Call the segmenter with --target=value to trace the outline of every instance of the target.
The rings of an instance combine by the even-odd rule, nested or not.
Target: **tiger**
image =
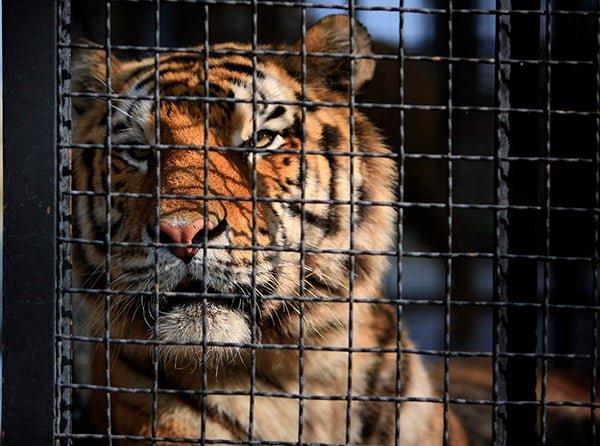
[[[226,443],[244,442],[344,444],[467,445],[465,433],[453,414],[435,394],[426,368],[398,320],[399,306],[383,298],[382,286],[395,233],[397,168],[380,132],[363,114],[354,99],[371,79],[375,69],[371,38],[365,26],[345,15],[331,15],[315,23],[296,44],[255,45],[227,43],[163,53],[138,60],[122,60],[101,47],[73,49],[71,66],[72,134],[73,277],[86,318],[84,325],[98,342],[90,360],[88,411],[93,429],[114,445]]]

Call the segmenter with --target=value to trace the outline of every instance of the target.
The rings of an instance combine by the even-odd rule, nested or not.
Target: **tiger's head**
[[[76,273],[80,287],[110,290],[111,334],[128,338],[161,339],[165,356],[193,362],[232,359],[244,351],[244,344],[263,341],[297,343],[301,332],[306,341],[349,323],[346,297],[378,298],[387,260],[380,253],[389,248],[393,232],[394,164],[377,131],[355,105],[354,96],[371,79],[374,70],[369,33],[358,22],[352,31],[347,16],[329,16],[314,25],[295,46],[258,46],[226,44],[151,57],[138,61],[121,61],[102,50],[76,50],[72,65],[73,109],[73,193]]]

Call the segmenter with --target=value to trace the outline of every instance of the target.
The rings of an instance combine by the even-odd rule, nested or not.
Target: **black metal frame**
[[[68,288],[68,282],[56,282],[69,276],[69,243],[57,243],[59,237],[69,238],[69,194],[57,196],[57,191],[69,190],[68,150],[59,150],[69,146],[69,101],[56,93],[69,91],[69,2],[36,2],[24,0],[3,3],[4,63],[4,181],[5,210],[4,224],[3,379],[3,445],[50,444],[58,439],[68,445],[72,414],[70,386],[71,358],[69,334],[70,314],[69,292],[56,292]],[[535,391],[536,370],[540,359],[545,396],[547,363],[553,356],[546,353],[549,308],[549,268],[554,260],[590,262],[593,276],[593,346],[590,356],[592,380],[598,380],[598,333],[600,329],[600,255],[599,250],[600,152],[592,160],[574,157],[569,162],[590,162],[595,168],[595,194],[593,206],[582,211],[592,213],[595,247],[590,259],[555,255],[550,251],[550,213],[563,210],[550,202],[551,165],[562,161],[551,153],[550,118],[558,113],[550,100],[552,42],[549,36],[554,4],[548,0],[541,10],[537,1],[521,2],[515,14],[511,0],[497,0],[497,10],[488,12],[496,16],[496,107],[480,108],[496,115],[496,151],[491,159],[495,164],[495,201],[493,205],[495,229],[494,264],[495,302],[484,304],[494,308],[494,386],[493,403],[495,444],[535,444],[539,406],[542,426],[546,423],[546,401],[538,401]],[[439,109],[448,111],[449,168],[447,206],[449,255],[437,254],[446,260],[447,299],[439,304],[445,307],[444,351],[421,353],[444,356],[446,373],[442,403],[446,409],[453,402],[448,387],[448,359],[453,356],[449,339],[452,280],[452,227],[453,223],[452,164],[461,157],[452,153],[452,110],[477,110],[477,107],[455,107],[452,102],[452,64],[465,61],[453,57],[452,38],[454,29],[448,20],[449,45],[447,58],[441,61],[450,67],[447,82],[449,101]],[[596,110],[580,112],[595,118],[596,142],[600,147],[600,77],[598,73],[595,98]],[[521,118],[529,113],[544,116],[546,128],[530,133]],[[537,177],[529,177],[510,167],[519,160],[540,164]],[[545,64],[544,83],[530,72],[511,69],[521,62],[532,65]],[[523,229],[534,221],[546,244],[541,251],[534,245],[538,239],[525,237]],[[541,183],[544,197],[539,205],[514,206],[513,202],[537,203],[537,197],[523,197]],[[403,69],[401,64],[400,103],[397,108],[404,126],[404,112],[413,106],[404,103]],[[542,264],[544,285],[543,303],[531,301],[538,293],[538,264]],[[545,35],[546,60],[537,60],[539,34]],[[420,155],[405,154],[402,140],[399,156],[402,177],[406,159],[418,159]],[[542,315],[542,354],[536,354],[539,311]],[[592,387],[589,406],[592,415],[600,409],[596,392]],[[600,4],[595,5],[598,25],[598,56],[594,66],[600,67]],[[530,108],[514,105],[514,94],[529,98]],[[412,204],[403,202],[403,184],[399,185],[399,215]],[[429,14],[457,13],[451,1],[446,10],[421,10]],[[405,56],[401,46],[397,57],[400,64],[420,57]],[[402,225],[400,221],[398,255],[403,256]],[[530,145],[539,148],[536,154],[519,150]],[[545,87],[546,98],[529,86]],[[592,437],[597,440],[600,434],[592,422]],[[545,216],[545,224],[540,224],[540,213]],[[256,9],[257,2],[244,2]],[[57,112],[63,117],[57,126]],[[488,404],[486,400],[467,403]],[[578,115],[578,110],[563,113]]]
[[[8,446],[29,444],[48,445],[54,442],[53,436],[55,419],[54,404],[55,335],[56,255],[56,77],[56,4],[52,1],[41,2],[28,0],[3,2],[4,170],[3,347],[3,380],[2,443]]]

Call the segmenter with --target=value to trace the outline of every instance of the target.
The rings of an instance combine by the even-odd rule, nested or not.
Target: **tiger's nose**
[[[189,245],[202,243],[203,237],[203,229],[206,227],[209,232],[216,226],[211,222],[200,218],[186,225],[180,225],[176,226],[166,222],[160,222],[159,226],[161,243],[173,243]],[[178,246],[169,248],[173,254],[187,263],[194,257],[199,250],[199,247],[187,246]]]

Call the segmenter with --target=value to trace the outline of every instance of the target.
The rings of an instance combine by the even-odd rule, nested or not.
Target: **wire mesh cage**
[[[56,1],[55,79],[53,87],[56,136],[47,152],[53,161],[51,223],[44,230],[54,252],[48,275],[53,295],[50,388],[50,437],[55,444],[451,444],[596,444],[600,441],[598,389],[600,301],[600,3],[592,1],[351,1],[296,2],[251,0],[211,1],[62,1]],[[8,365],[19,343],[15,326],[25,313],[18,298],[27,268],[9,253],[23,215],[5,220],[5,411],[19,407],[19,371],[27,358]],[[7,207],[23,174],[8,160],[5,167]],[[3,419],[7,446],[25,438],[11,415]],[[6,154],[18,150],[20,131],[7,122]],[[9,76],[7,88],[20,85]]]

